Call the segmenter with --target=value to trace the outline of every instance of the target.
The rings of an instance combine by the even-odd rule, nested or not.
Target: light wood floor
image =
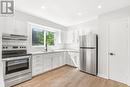
[[[13,87],[128,87],[127,85],[117,82],[111,80],[107,80],[102,78],[89,75],[85,73],[79,71],[75,68],[69,67],[70,66],[67,66],[63,67],[59,69],[46,73],[43,74],[33,78],[32,80],[25,82],[16,86]]]

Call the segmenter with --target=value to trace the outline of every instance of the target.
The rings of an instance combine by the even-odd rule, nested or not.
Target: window
[[[48,31],[46,35],[46,39],[47,45],[52,46],[50,45],[54,45],[54,32],[50,32]]]
[[[44,34],[45,32],[43,30],[34,28],[32,30],[32,45],[35,46],[44,45],[45,43],[44,41],[45,37],[44,39]]]
[[[45,46],[46,42],[48,46],[51,46],[55,45],[55,32],[50,31],[43,29],[40,27],[41,28],[37,27],[32,27],[32,45],[35,46]]]

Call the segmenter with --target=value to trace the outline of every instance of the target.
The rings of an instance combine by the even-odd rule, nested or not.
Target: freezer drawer
[[[96,53],[96,49],[80,49],[80,70],[94,75],[97,75],[97,60]]]

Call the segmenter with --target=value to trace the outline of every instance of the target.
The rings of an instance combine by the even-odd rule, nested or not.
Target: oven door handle
[[[15,57],[2,59],[4,61],[8,61],[21,59],[27,59],[32,57],[30,56],[22,56],[20,57]]]

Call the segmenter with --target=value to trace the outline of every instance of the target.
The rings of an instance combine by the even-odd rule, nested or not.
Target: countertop
[[[78,50],[66,49],[60,49],[56,50],[52,50],[45,52],[47,51],[42,51],[32,52],[28,52],[33,55],[42,54],[54,53],[65,52],[75,52],[79,53],[79,51]]]

